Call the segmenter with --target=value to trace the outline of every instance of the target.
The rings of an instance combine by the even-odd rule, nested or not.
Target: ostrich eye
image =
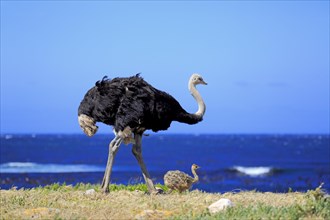
[[[203,78],[201,77],[197,78],[201,81],[203,81]]]

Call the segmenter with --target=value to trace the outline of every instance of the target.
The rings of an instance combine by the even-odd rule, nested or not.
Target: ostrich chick
[[[164,177],[164,182],[167,187],[172,191],[173,190],[178,190],[180,193],[191,188],[192,184],[197,182],[199,179],[198,175],[196,174],[196,170],[201,167],[197,166],[199,165],[193,164],[191,168],[192,173],[194,177],[192,177],[185,173],[178,170],[170,171],[167,172]]]

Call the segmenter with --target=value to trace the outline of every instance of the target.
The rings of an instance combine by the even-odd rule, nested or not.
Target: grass
[[[0,191],[0,219],[208,219],[212,220],[219,219],[330,219],[330,198],[325,196],[321,186],[305,193],[296,192],[280,193],[265,193],[253,191],[244,191],[237,193],[228,193],[222,194],[201,192],[197,190],[180,194],[176,193],[167,194],[167,188],[160,184],[156,185],[164,190],[165,194],[159,195],[150,195],[146,194],[147,188],[144,184],[132,185],[110,185],[110,194],[103,194],[100,189],[100,185],[82,184],[78,184],[74,186],[62,184],[53,184],[44,187],[40,187],[32,189],[22,189],[18,190],[14,189]],[[226,198],[231,200],[235,206],[212,216],[208,211],[207,207],[221,198]],[[84,192],[89,189],[94,189],[95,193],[88,195]]]

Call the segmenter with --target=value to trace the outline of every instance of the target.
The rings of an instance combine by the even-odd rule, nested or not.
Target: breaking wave
[[[239,166],[235,166],[231,168],[232,171],[245,175],[253,177],[263,176],[272,174],[275,170],[273,167],[262,166],[256,167],[249,167]]]
[[[65,173],[86,172],[104,172],[104,167],[94,165],[80,164],[43,164],[28,162],[10,162],[8,163],[0,164],[0,173]]]

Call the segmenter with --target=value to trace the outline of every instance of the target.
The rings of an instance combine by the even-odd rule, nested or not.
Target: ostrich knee
[[[117,134],[115,131],[115,134],[122,138],[125,145],[127,145],[131,143],[134,144],[136,143],[134,137],[133,139],[133,134],[131,129],[128,125],[123,131],[119,131]]]

